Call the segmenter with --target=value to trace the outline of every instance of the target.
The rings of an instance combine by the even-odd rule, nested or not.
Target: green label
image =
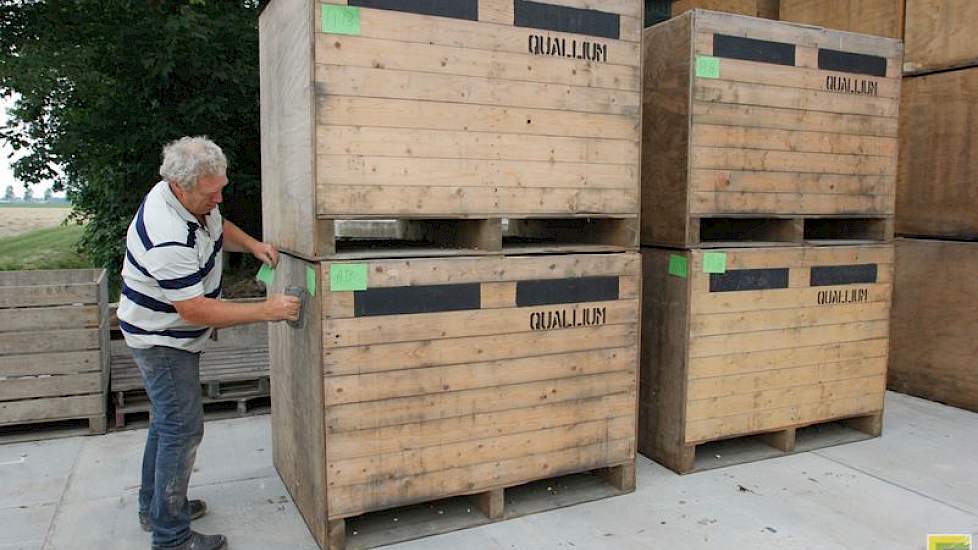
[[[355,35],[360,35],[360,12],[359,7],[354,7],[326,4],[322,5],[322,31],[325,33]]]
[[[688,261],[686,257],[675,255],[670,255],[668,271],[669,275],[684,278],[688,278]]]
[[[334,292],[345,291],[361,291],[367,289],[367,264],[333,264],[330,268],[330,290]]]
[[[727,257],[726,253],[716,252],[709,252],[704,254],[703,259],[703,272],[710,274],[722,274],[727,272]]]
[[[710,56],[697,56],[695,72],[697,77],[715,79],[720,78],[720,62],[719,58]]]
[[[275,269],[267,264],[263,264],[256,275],[256,279],[261,282],[267,287],[269,287],[274,283],[275,279]]]
[[[312,296],[316,296],[317,280],[317,274],[316,269],[306,266],[306,281],[308,293]]]

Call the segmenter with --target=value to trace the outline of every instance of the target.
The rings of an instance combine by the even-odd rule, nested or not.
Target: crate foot
[[[883,418],[883,411],[864,416],[843,420],[842,422],[849,427],[874,437],[880,436],[882,432]]]
[[[326,524],[326,536],[327,538],[324,550],[345,550],[346,546],[346,523],[344,519],[339,519],[335,520],[328,520]]]
[[[104,415],[94,416],[89,418],[89,433],[92,435],[96,435],[105,434],[107,431],[107,417]]]
[[[764,434],[760,437],[766,444],[779,450],[785,452],[790,452],[794,450],[796,442],[796,428],[789,428],[787,429]]]
[[[479,510],[490,520],[498,520],[503,518],[504,514],[504,489],[496,489],[472,495],[472,499]]]
[[[599,475],[608,483],[620,491],[627,492],[633,492],[636,487],[635,461],[621,465],[607,468],[604,468],[594,471]]]

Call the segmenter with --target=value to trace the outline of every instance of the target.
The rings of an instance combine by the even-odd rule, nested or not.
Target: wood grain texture
[[[978,47],[974,35],[974,21],[978,20],[978,3],[968,0],[906,0],[906,26],[904,38],[906,43],[906,52],[903,68],[906,73],[918,73],[957,67],[973,66],[978,64]]]
[[[978,267],[978,243],[910,239],[897,239],[896,244],[896,284],[893,303],[893,337],[891,342],[889,387],[893,390],[968,409],[978,411],[978,333],[978,316],[970,305],[978,290],[973,274]]]
[[[978,167],[970,160],[978,156],[978,142],[973,138],[978,122],[978,68],[971,68],[904,79],[903,114],[901,121],[900,157],[897,187],[897,211],[896,230],[900,235],[978,239]]]
[[[889,37],[899,39],[903,37],[904,14],[904,0],[781,0],[780,9],[780,18],[785,21],[801,23],[850,32]]]

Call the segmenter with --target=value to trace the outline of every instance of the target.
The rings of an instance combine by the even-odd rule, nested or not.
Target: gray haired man
[[[228,542],[223,535],[203,535],[191,530],[190,521],[206,513],[206,506],[201,500],[187,501],[187,490],[198,446],[203,436],[203,416],[199,371],[199,357],[213,329],[248,323],[298,319],[299,299],[283,295],[271,295],[265,302],[243,304],[221,301],[221,251],[248,252],[264,263],[276,266],[279,254],[273,246],[258,241],[221,216],[218,206],[223,201],[222,190],[228,184],[225,155],[217,145],[203,137],[184,137],[165,146],[160,174],[164,178],[147,194],[128,229],[121,298],[118,313],[121,330],[139,368],[152,406],[152,418],[144,453],[138,515],[144,529],[152,531],[152,549],[215,550],[226,548]]]

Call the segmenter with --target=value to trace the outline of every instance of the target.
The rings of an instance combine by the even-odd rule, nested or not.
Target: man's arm
[[[172,302],[182,318],[190,324],[215,328],[223,328],[238,325],[266,321],[294,320],[298,319],[299,309],[299,301],[296,297],[278,294],[270,296],[263,302],[247,303],[237,303],[208,298],[200,296],[188,300]]]
[[[231,252],[242,252],[251,253],[260,261],[271,266],[277,265],[278,261],[278,252],[272,245],[256,240],[231,222],[226,219],[223,222],[224,248]]]

